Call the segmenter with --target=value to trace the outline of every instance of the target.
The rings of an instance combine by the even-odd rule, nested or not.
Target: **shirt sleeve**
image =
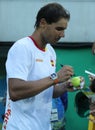
[[[32,62],[32,56],[29,52],[29,48],[28,50],[29,47],[25,46],[25,44],[17,43],[15,44],[14,44],[12,48],[9,50],[8,57],[6,63],[6,68],[7,74],[9,78],[19,78],[24,80],[28,80],[27,79],[29,72]]]

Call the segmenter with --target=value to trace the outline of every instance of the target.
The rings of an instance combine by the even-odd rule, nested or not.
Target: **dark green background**
[[[55,49],[57,56],[57,70],[61,69],[60,68],[60,64],[69,65],[73,66],[75,73],[78,76],[83,76],[85,78],[86,86],[89,86],[90,82],[89,81],[88,75],[86,73],[85,75],[85,70],[89,70],[95,73],[95,57],[92,53],[91,51],[91,47],[80,48],[79,47],[77,48],[70,49],[64,48],[55,48]],[[66,118],[67,122],[66,127],[68,128],[65,130],[88,130],[88,120],[86,118],[82,118],[78,116],[75,110],[74,104],[74,100],[76,93],[77,92],[69,92],[68,95],[69,102],[68,107],[66,114]]]

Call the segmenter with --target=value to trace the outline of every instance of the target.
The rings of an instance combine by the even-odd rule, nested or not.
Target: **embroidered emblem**
[[[50,61],[52,66],[54,66],[54,61],[52,60]]]

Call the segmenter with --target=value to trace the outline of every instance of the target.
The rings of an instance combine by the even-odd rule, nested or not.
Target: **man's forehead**
[[[67,28],[68,20],[63,20],[59,21],[55,23],[53,23],[53,26],[56,28],[60,28],[64,29]]]

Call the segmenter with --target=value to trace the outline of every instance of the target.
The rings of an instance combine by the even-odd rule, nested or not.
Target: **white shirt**
[[[52,73],[55,72],[56,61],[56,57],[54,49],[52,48],[50,44],[47,44],[46,49],[46,51],[43,51],[39,49],[29,37],[25,37],[25,38],[18,40],[11,48],[8,53],[8,57],[6,62],[7,80],[8,82],[8,78],[17,78],[22,79],[28,81],[37,80],[48,76]],[[50,118],[51,112],[52,102],[53,86],[50,87],[37,95],[33,97],[28,98],[13,102],[14,101],[10,100],[8,89],[8,86],[7,89],[7,95],[6,112],[2,130],[51,130],[50,122]]]

